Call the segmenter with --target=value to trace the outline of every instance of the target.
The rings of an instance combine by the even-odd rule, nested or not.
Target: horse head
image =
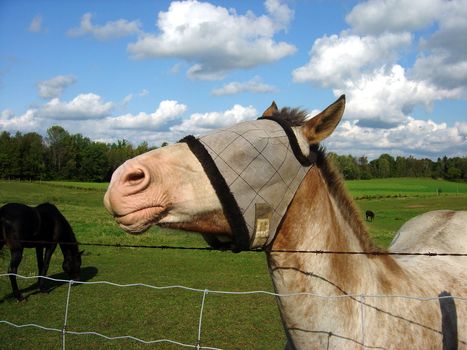
[[[309,167],[313,166],[316,155],[312,150],[319,142],[330,135],[341,119],[345,104],[345,96],[338,100],[312,119],[305,120],[306,113],[294,111],[301,117],[294,120],[285,120],[274,102],[258,120],[243,122],[197,138],[188,136],[176,144],[150,151],[127,161],[114,172],[104,199],[105,206],[124,230],[134,234],[142,233],[154,224],[200,232],[206,235],[213,234],[219,239],[233,242],[237,249],[246,249],[263,245],[269,242],[295,192]]]
[[[79,251],[79,253],[77,249],[70,254],[64,254],[64,260],[62,264],[63,271],[73,280],[80,280],[81,255],[85,252],[83,251]]]

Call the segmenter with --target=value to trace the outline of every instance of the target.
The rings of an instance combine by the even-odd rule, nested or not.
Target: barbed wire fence
[[[201,289],[180,285],[159,286],[142,283],[121,284],[108,281],[78,281],[41,276],[25,276],[18,274],[7,273],[0,274],[0,278],[12,276],[23,279],[36,279],[41,278],[67,285],[67,289],[62,328],[55,328],[33,323],[18,324],[5,319],[0,319],[0,323],[17,329],[30,328],[61,334],[61,349],[66,350],[66,335],[89,336],[94,336],[113,341],[118,340],[130,340],[143,344],[170,344],[184,348],[214,350],[222,350],[221,348],[202,345],[202,329],[205,306],[208,295],[263,295],[284,298],[302,296],[306,296],[328,300],[335,300],[349,298],[360,303],[360,317],[361,339],[353,339],[330,332],[320,332],[327,334],[329,342],[332,337],[336,337],[367,349],[385,349],[382,347],[372,346],[365,343],[365,306],[373,307],[366,301],[373,299],[403,299],[423,302],[449,300],[467,302],[467,296],[442,295],[425,297],[406,295],[388,295],[354,294],[324,295],[307,292],[300,292],[284,294],[261,290],[247,291],[232,291]],[[107,285],[119,288],[141,287],[158,290],[171,290],[178,289],[201,294],[200,310],[199,314],[196,339],[195,344],[190,344],[171,339],[143,339],[130,335],[109,336],[92,330],[82,331],[75,331],[68,328],[69,308],[73,285]],[[408,255],[434,257],[439,256],[459,256],[466,257],[467,253],[417,252],[400,252],[376,251],[372,252],[308,250],[297,251],[293,250],[270,250],[267,252],[276,253],[334,254],[367,255]],[[125,248],[170,249],[190,250],[219,251],[210,247],[189,247],[154,245],[136,245],[93,243],[77,243],[82,246],[91,246]],[[465,340],[459,338],[459,344],[467,345]],[[40,242],[44,244],[56,244],[60,242]],[[250,252],[265,252],[261,250],[254,250]],[[67,242],[61,242],[64,244],[78,244]],[[432,330],[441,334],[441,330]]]

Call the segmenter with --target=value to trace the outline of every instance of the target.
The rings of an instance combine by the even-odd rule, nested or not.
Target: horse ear
[[[335,129],[342,118],[345,106],[345,95],[342,95],[341,97],[323,111],[311,119],[306,122],[302,127],[302,132],[305,137],[310,144],[316,144],[329,136]]]
[[[84,250],[80,251],[79,254],[80,256],[84,254],[83,253],[86,251]]]
[[[278,112],[278,108],[274,100],[271,105],[263,112],[262,117],[270,117],[274,115],[274,114]]]

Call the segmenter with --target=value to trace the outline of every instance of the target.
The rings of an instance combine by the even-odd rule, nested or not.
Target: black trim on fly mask
[[[186,143],[192,152],[200,162],[212,185],[222,205],[224,214],[226,217],[232,231],[233,237],[233,241],[230,248],[233,252],[239,252],[243,250],[249,250],[250,244],[250,238],[248,229],[245,220],[239,207],[233,195],[223,177],[209,153],[198,139],[191,135],[189,135],[178,141]],[[224,245],[224,243],[219,242],[219,244]]]
[[[288,138],[293,152],[296,158],[302,166],[307,167],[311,166],[316,163],[317,159],[316,153],[313,150],[313,146],[317,148],[317,145],[310,145],[310,152],[308,156],[304,155],[299,145],[295,134],[292,129],[290,125],[286,120],[272,116],[267,117],[261,117],[256,120],[269,120],[273,121],[277,123],[282,127],[286,134]]]

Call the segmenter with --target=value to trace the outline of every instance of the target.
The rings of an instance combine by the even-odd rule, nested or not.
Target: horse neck
[[[79,250],[76,238],[71,227],[68,223],[64,221],[58,224],[61,226],[61,235],[59,239],[59,245],[62,252],[64,256],[71,254],[75,255],[77,254]]]
[[[315,167],[310,170],[300,186],[278,231],[271,250],[286,250],[291,251],[310,250],[342,252],[351,251],[357,252],[378,250],[370,240],[357,209],[343,187],[341,179],[325,160],[321,168]],[[390,278],[386,270],[399,271],[398,266],[390,256],[352,255],[344,254],[281,253],[268,253],[268,261],[275,287],[281,293],[306,291],[330,293],[334,295],[358,292],[369,288],[365,283],[371,283],[371,288],[390,288]]]

